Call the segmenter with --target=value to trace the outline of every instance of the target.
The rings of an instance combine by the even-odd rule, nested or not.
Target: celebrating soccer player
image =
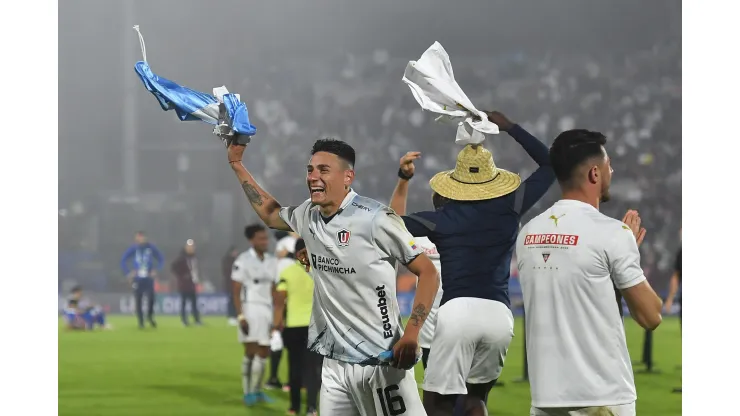
[[[315,281],[314,301],[309,330],[308,348],[324,356],[319,412],[324,416],[341,416],[351,414],[371,416],[393,414],[425,415],[412,369],[420,354],[418,337],[438,288],[439,280],[436,268],[415,242],[401,220],[392,210],[376,201],[356,194],[351,188],[355,175],[355,151],[349,144],[338,140],[322,139],[314,144],[307,167],[306,179],[310,198],[298,206],[283,207],[258,185],[242,163],[242,157],[246,146],[231,141],[228,145],[229,162],[254,210],[270,228],[296,231],[304,239],[311,262],[311,273]],[[419,278],[412,314],[405,329],[402,325],[396,294],[396,263],[402,263]]]
[[[569,130],[560,134],[550,148],[550,159],[562,191],[562,199],[522,228],[517,240],[516,254],[525,307],[526,339],[532,400],[531,416],[608,414],[623,416],[635,415],[635,384],[620,311],[615,302],[614,285],[621,292],[635,321],[644,328],[652,330],[661,323],[661,301],[647,281],[641,268],[638,247],[646,234],[637,211],[628,211],[622,222],[599,213],[600,203],[608,200],[612,173],[611,162],[604,147],[606,139],[602,133],[585,130]]]
[[[277,259],[268,252],[269,238],[264,226],[256,224],[245,227],[245,235],[252,247],[238,256],[232,267],[232,275],[233,285],[232,294],[239,322],[238,339],[244,346],[244,355],[242,365],[243,388],[245,404],[252,405],[260,401],[270,401],[261,389],[265,363],[270,352],[270,341],[273,307],[273,297],[276,281]]]
[[[540,167],[522,183],[518,175],[496,167],[490,152],[480,145],[467,145],[458,155],[455,170],[437,173],[430,181],[434,210],[404,216],[403,220],[414,236],[427,236],[436,246],[441,258],[443,294],[438,314],[424,381],[424,404],[429,415],[452,415],[458,395],[467,395],[462,404],[465,414],[485,415],[488,393],[500,375],[513,331],[514,320],[509,307],[508,286],[511,258],[521,216],[545,194],[555,179],[548,157],[546,146],[501,113],[490,112],[487,117],[516,140]]]

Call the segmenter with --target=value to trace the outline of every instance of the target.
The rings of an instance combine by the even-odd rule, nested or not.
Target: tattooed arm
[[[265,224],[271,228],[280,230],[291,231],[290,227],[279,215],[281,205],[268,193],[262,189],[242,163],[242,158],[244,150],[246,146],[231,144],[228,148],[229,163],[240,182],[243,190],[252,207]]]
[[[408,270],[418,276],[418,283],[416,292],[413,303],[412,312],[406,325],[404,335],[409,334],[417,339],[420,330],[425,321],[433,303],[439,286],[439,277],[437,269],[432,262],[426,255],[422,254],[417,257],[406,266]]]

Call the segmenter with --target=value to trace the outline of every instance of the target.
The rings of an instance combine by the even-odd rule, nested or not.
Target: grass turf
[[[134,317],[111,317],[115,330],[92,333],[71,332],[63,330],[60,322],[59,346],[59,415],[91,415],[106,416],[155,415],[198,416],[216,414],[221,416],[240,415],[283,415],[289,407],[288,394],[281,391],[267,391],[276,402],[247,409],[243,406],[240,375],[242,348],[236,341],[236,328],[227,326],[224,318],[207,318],[204,327],[183,328],[176,317],[159,317],[159,329],[137,330]],[[654,335],[654,351],[655,367],[661,372],[656,374],[640,374],[641,365],[635,365],[638,399],[637,406],[638,414],[654,416],[681,415],[681,395],[670,391],[681,384],[681,338],[678,319],[666,318]],[[488,404],[490,414],[504,416],[527,415],[530,407],[529,384],[512,382],[522,375],[523,359],[522,336],[516,336],[512,342],[501,379],[506,385],[492,389]],[[628,344],[634,362],[641,359],[643,331],[629,318],[626,322]],[[287,352],[280,366],[281,381],[287,382]],[[517,318],[515,334],[522,334],[522,320]],[[420,363],[417,372],[417,380],[421,382],[423,375]]]

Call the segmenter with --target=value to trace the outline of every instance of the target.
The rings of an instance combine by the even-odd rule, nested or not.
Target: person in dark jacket
[[[224,285],[225,291],[228,297],[228,318],[229,325],[234,326],[238,324],[236,317],[236,310],[233,302],[232,289],[232,281],[231,276],[233,264],[236,258],[240,254],[236,247],[232,244],[229,248],[226,254],[222,259],[222,275],[224,279]]]
[[[172,263],[171,268],[172,273],[176,277],[178,290],[181,296],[181,318],[184,325],[189,327],[188,315],[186,309],[186,303],[190,303],[192,312],[196,325],[201,325],[200,317],[197,305],[196,285],[199,283],[199,267],[197,258],[195,254],[195,245],[193,240],[189,239],[177,259]]]
[[[517,142],[540,167],[523,181],[518,175],[496,167],[491,152],[478,144],[467,144],[458,155],[455,169],[438,173],[430,181],[434,210],[406,214],[406,190],[414,172],[413,161],[421,155],[417,152],[407,154],[406,162],[398,169],[399,181],[389,206],[401,216],[407,229],[415,237],[426,237],[436,246],[441,258],[443,295],[440,304],[424,382],[424,406],[428,414],[452,414],[455,410],[469,414],[485,414],[488,394],[501,373],[506,353],[513,334],[513,322],[508,291],[512,257],[521,219],[545,194],[556,179],[547,146],[500,112],[486,112],[486,116]],[[500,325],[475,325],[465,319],[470,310],[488,316]],[[466,390],[466,395],[449,394]],[[450,366],[452,362],[460,362],[458,367]],[[454,375],[448,371],[455,368]]]

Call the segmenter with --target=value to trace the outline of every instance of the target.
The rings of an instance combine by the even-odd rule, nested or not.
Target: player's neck
[[[322,216],[326,218],[330,217],[334,215],[338,212],[341,205],[344,200],[351,190],[347,188],[339,200],[334,201],[330,204],[324,205],[319,207],[319,210]]]
[[[260,260],[264,260],[265,254],[265,252],[262,252],[255,249],[255,252],[257,256]]]
[[[596,195],[591,195],[587,192],[580,189],[571,189],[573,190],[562,191],[562,199],[579,201],[590,205],[599,210],[600,196]]]

